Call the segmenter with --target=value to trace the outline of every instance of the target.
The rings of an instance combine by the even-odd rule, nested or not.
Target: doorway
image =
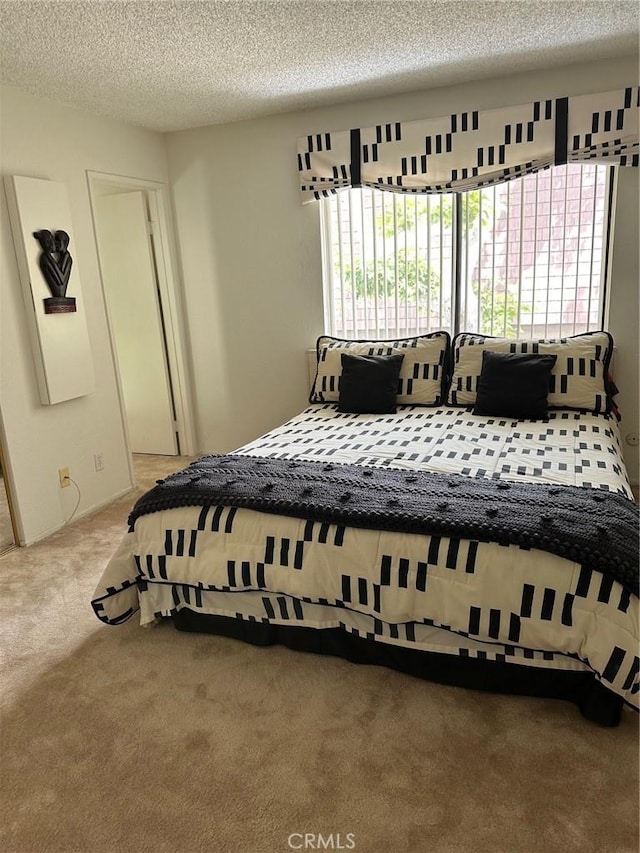
[[[96,237],[107,315],[118,379],[123,421],[129,452],[159,455],[194,455],[192,424],[188,399],[178,296],[169,258],[169,234],[163,186],[151,182],[89,172],[88,176]]]

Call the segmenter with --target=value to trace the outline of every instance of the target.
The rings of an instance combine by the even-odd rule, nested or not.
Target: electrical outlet
[[[67,488],[70,484],[70,477],[69,468],[65,467],[59,469],[59,483],[61,488]]]
[[[626,436],[626,443],[630,446],[637,447],[640,443],[640,436],[636,433],[631,433]]]
[[[96,472],[104,470],[104,459],[102,453],[95,453],[94,456],[94,467]]]

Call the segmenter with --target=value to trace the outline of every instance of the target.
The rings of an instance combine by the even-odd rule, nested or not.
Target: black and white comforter
[[[106,569],[92,602],[97,616],[109,624],[120,624],[140,608],[143,625],[183,608],[248,620],[321,628],[334,627],[386,643],[437,652],[557,669],[594,671],[607,687],[637,708],[639,691],[638,598],[610,575],[568,559],[530,547],[445,536],[370,529],[313,521],[220,504],[206,508],[182,507],[140,516]],[[578,486],[632,497],[621,457],[617,424],[610,417],[555,410],[545,422],[486,419],[460,409],[403,407],[394,415],[355,415],[338,413],[334,405],[313,406],[291,421],[235,452],[242,455],[322,461],[488,478],[503,481]]]

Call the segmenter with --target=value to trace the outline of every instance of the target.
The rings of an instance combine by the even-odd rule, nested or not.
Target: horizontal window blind
[[[505,183],[463,193],[434,195],[399,195],[368,188],[344,190],[322,201],[326,323],[328,333],[353,338],[393,338],[441,329],[473,331],[500,336],[555,337],[601,328],[609,199],[609,166],[568,164]]]

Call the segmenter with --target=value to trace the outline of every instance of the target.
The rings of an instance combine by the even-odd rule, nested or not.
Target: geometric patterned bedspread
[[[108,624],[120,624],[140,609],[142,625],[183,608],[248,620],[321,628],[337,627],[359,636],[411,648],[553,669],[594,671],[603,684],[636,708],[640,700],[639,601],[608,575],[585,569],[573,561],[533,549],[448,537],[362,529],[263,513],[248,509],[219,506],[203,511],[196,506],[173,509],[139,517],[106,568],[92,601],[97,616]],[[333,404],[312,406],[288,422],[235,452],[239,454],[350,463],[520,481],[588,486],[632,496],[622,460],[617,423],[611,416],[551,410],[548,421],[515,421],[474,416],[464,409],[401,407],[395,415],[356,415],[339,413]]]

